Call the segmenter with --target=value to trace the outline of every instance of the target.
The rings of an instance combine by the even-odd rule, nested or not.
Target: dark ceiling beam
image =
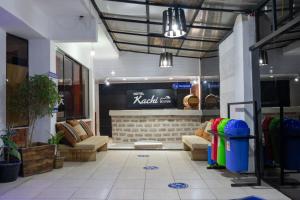
[[[158,3],[152,2],[148,2],[132,0],[105,0],[108,1],[116,2],[133,4],[146,5],[152,6],[167,7],[174,7],[179,6],[180,8],[189,9],[194,9],[206,11],[223,12],[237,13],[246,14],[250,13],[250,10],[233,9],[217,8],[207,7],[195,6],[185,5],[179,4],[181,5],[175,4]]]
[[[149,36],[148,34],[138,33],[129,32],[117,31],[110,31],[108,32],[119,34],[131,35],[138,36],[151,37],[164,38],[166,37],[161,34],[153,33],[149,33]],[[185,39],[183,40],[190,41],[201,42],[214,43],[218,43],[221,41],[219,40],[211,40],[201,39],[185,38],[177,38],[177,39],[181,40]]]
[[[261,1],[257,4],[257,5],[254,10],[259,10],[267,4],[270,0],[263,0]]]
[[[300,40],[299,36],[298,38],[294,38],[279,40],[271,42],[270,43],[270,44],[283,43],[288,42],[292,42]]]
[[[261,48],[266,45],[270,43],[275,38],[287,32],[291,29],[300,24],[300,16],[299,16],[295,18],[288,23],[282,26],[275,31],[270,34],[259,41],[250,47],[250,50],[253,51],[256,49]]]
[[[149,36],[150,28],[150,24],[148,23],[150,20],[150,9],[148,3],[146,6],[146,11],[147,25],[147,33]],[[151,37],[147,36],[147,42],[149,46],[150,44],[150,38]],[[150,48],[148,45],[148,53],[150,53]],[[150,0],[146,0],[147,4],[149,1]]]
[[[162,22],[157,22],[151,21],[147,22],[147,20],[141,20],[127,19],[123,18],[109,17],[104,16],[100,18],[104,20],[115,21],[125,22],[136,23],[146,24],[159,25],[163,25]],[[231,31],[232,29],[233,28],[221,27],[212,26],[194,25],[188,25],[186,26],[190,28],[201,29],[216,30],[227,31]]]
[[[114,43],[118,44],[122,44],[138,46],[152,47],[161,48],[173,49],[178,50],[191,51],[200,52],[204,52],[208,53],[210,52],[214,52],[218,51],[217,49],[213,50],[196,49],[182,48],[168,46],[160,45],[151,45],[136,43],[127,42],[117,41],[114,40]]]
[[[177,57],[190,58],[195,59],[199,59],[214,58],[219,56],[215,56],[201,57],[186,56],[174,55],[173,56]],[[143,52],[139,51],[131,50],[120,49],[120,51],[130,52],[137,53],[148,54],[157,55],[161,55],[158,53],[153,53],[149,52],[151,53]]]
[[[103,17],[104,17],[102,12],[100,10],[95,1],[96,0],[90,0],[99,17],[101,19]],[[108,32],[112,40],[113,40],[113,36],[112,33],[109,32],[109,30],[110,30],[108,25],[105,20],[102,20],[103,24]],[[117,49],[120,50],[118,46],[116,44]]]

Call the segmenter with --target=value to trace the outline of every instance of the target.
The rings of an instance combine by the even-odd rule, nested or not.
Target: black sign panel
[[[128,108],[172,108],[176,107],[176,102],[174,94],[174,91],[171,89],[150,89],[148,90],[128,90],[127,92],[127,96]]]

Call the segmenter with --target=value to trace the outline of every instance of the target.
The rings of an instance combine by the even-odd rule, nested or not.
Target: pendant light
[[[182,36],[186,35],[187,31],[185,15],[184,10],[180,8],[174,7],[176,8],[169,8],[163,12],[163,33],[165,37],[174,38],[182,37]]]
[[[260,51],[259,64],[260,66],[264,66],[268,65],[268,55],[266,51],[262,50]]]
[[[173,67],[173,57],[172,53],[166,52],[160,54],[159,67],[162,68],[168,68]]]

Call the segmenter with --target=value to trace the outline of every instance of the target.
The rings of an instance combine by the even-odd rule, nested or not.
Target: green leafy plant
[[[4,156],[5,161],[8,163],[10,162],[12,158],[19,160],[21,160],[21,157],[16,144],[12,139],[12,136],[16,134],[16,131],[14,130],[10,127],[8,127],[4,132],[5,134],[0,135],[0,138],[3,142],[3,151],[1,151],[3,155],[1,155],[1,157]]]
[[[64,136],[62,131],[60,131],[55,134],[54,135],[50,134],[51,136],[49,140],[48,141],[49,145],[50,144],[58,145],[63,138]]]
[[[64,137],[63,133],[64,132],[60,131],[55,134],[51,134],[49,133],[51,136],[49,140],[48,141],[49,144],[55,145],[55,154],[56,156],[60,156],[60,152],[59,152],[57,147],[60,142]]]
[[[30,77],[18,86],[15,94],[13,99],[9,102],[8,109],[12,112],[17,114],[25,118],[28,117],[29,125],[29,132],[27,140],[27,146],[32,144],[32,137],[35,131],[36,123],[38,119],[46,116],[52,116],[52,113],[56,105],[60,100],[56,83],[51,80],[48,76],[44,75],[35,75]]]

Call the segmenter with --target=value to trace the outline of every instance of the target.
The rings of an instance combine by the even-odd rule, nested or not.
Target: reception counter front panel
[[[201,118],[202,112],[198,110],[111,110],[110,115],[112,119],[112,137],[114,142],[134,142],[144,140],[151,140],[165,142],[181,142],[181,135],[193,135],[196,129],[200,128],[201,122]]]

